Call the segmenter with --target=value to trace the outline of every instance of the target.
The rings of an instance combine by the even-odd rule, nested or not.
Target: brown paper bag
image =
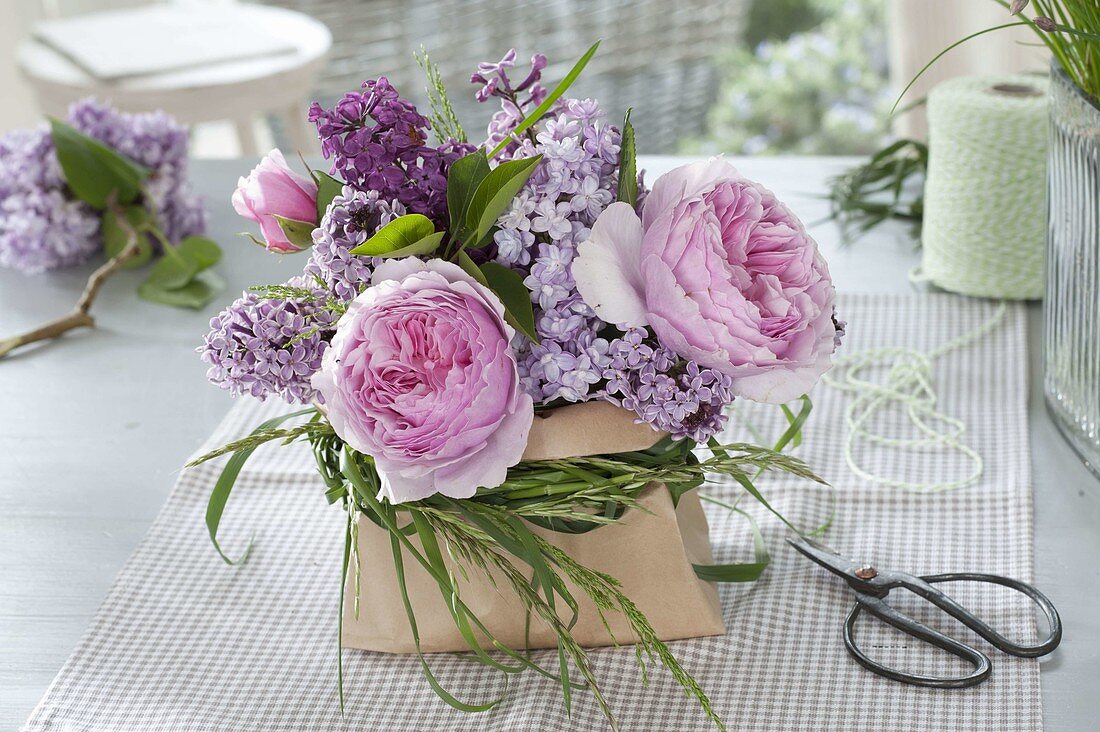
[[[654,483],[641,492],[638,500],[649,512],[630,510],[617,522],[582,534],[566,534],[532,526],[532,530],[590,569],[604,572],[620,580],[624,592],[646,616],[660,639],[669,640],[723,634],[725,630],[716,587],[697,578],[691,564],[712,564],[708,525],[696,490],[683,494],[675,508],[666,486]],[[356,618],[354,568],[350,568],[344,602],[342,646],[393,653],[416,652],[393,564],[389,534],[362,516],[358,521],[359,581],[359,612]],[[663,436],[647,425],[634,423],[634,414],[602,401],[564,407],[535,419],[523,460],[549,459],[647,449]],[[461,599],[500,641],[516,649],[524,649],[526,612],[505,581],[499,578],[495,587],[477,567],[456,572]],[[404,565],[406,585],[417,622],[423,652],[468,650],[438,589],[438,585],[406,551]],[[586,593],[565,580],[580,609],[572,634],[583,647],[633,643],[629,622],[618,612],[606,613],[613,639]],[[537,618],[531,618],[529,648],[557,647],[556,634]],[[415,534],[409,538],[419,548]]]

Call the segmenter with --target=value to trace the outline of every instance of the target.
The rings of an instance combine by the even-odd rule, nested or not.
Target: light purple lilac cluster
[[[0,265],[31,274],[82,263],[102,248],[98,212],[68,195],[47,125],[31,130],[17,130],[0,137]],[[172,242],[205,229],[205,215],[199,198],[194,194],[187,179],[187,130],[163,113],[125,114],[90,99],[73,104],[67,121],[79,130],[152,170],[146,186],[164,233]]]
[[[199,350],[203,361],[210,364],[207,375],[210,380],[235,396],[249,395],[262,400],[273,393],[290,403],[308,404],[318,396],[310,385],[310,378],[318,369],[338,316],[325,306],[329,294],[308,276],[290,279],[288,286],[310,290],[313,297],[274,299],[249,291],[210,321],[210,330]]]
[[[349,254],[351,249],[365,242],[381,227],[393,219],[406,214],[407,210],[401,202],[383,200],[377,191],[362,191],[345,185],[341,194],[333,199],[313,236],[314,247],[305,273],[317,275],[339,300],[348,301],[357,295],[369,280],[378,259]]]
[[[332,109],[324,109],[316,101],[310,107],[308,119],[316,125],[325,158],[332,160],[332,173],[357,190],[376,192],[381,200],[400,202],[409,212],[423,214],[436,221],[446,222],[446,173],[451,163],[474,150],[472,145],[449,140],[437,148],[427,144],[430,121],[418,112],[415,106],[401,97],[385,76],[363,82],[363,91],[348,92]]]
[[[657,429],[702,441],[721,430],[725,420],[723,407],[733,401],[730,377],[679,359],[645,330],[637,329],[622,334],[602,321],[584,304],[570,271],[577,245],[587,239],[593,222],[616,197],[621,131],[603,121],[598,103],[590,99],[560,100],[532,135],[513,141],[501,155],[507,159],[541,154],[544,160],[499,222],[494,238],[497,261],[522,272],[533,301],[540,344],[518,335],[514,342],[524,387],[538,403],[547,404],[559,400],[577,402],[600,397],[632,410]],[[546,59],[537,54],[523,83],[511,85],[507,70],[515,66],[516,53],[513,49],[498,64],[482,63],[471,81],[482,85],[477,99],[499,98],[503,107],[489,124],[489,145],[508,138],[523,116],[546,97],[538,81]]]

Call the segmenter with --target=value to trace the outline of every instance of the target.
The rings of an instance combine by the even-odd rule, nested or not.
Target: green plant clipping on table
[[[838,224],[843,243],[851,243],[882,223],[891,220],[898,220],[910,223],[913,239],[919,243],[923,213],[923,188],[928,162],[928,146],[917,140],[904,139],[893,142],[877,152],[866,162],[850,169],[829,180],[830,218]]]

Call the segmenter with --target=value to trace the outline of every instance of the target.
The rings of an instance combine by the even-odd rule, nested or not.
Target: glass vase
[[[1093,472],[1100,476],[1100,106],[1082,92],[1056,63],[1051,71],[1050,127],[1047,289],[1044,304],[1043,360],[1045,398],[1054,420],[1061,432]]]

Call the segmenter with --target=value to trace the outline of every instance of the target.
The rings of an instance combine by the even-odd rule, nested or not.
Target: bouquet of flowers
[[[102,282],[118,269],[142,266],[158,256],[138,294],[143,298],[169,305],[196,308],[206,305],[223,286],[209,269],[221,258],[217,244],[201,236],[205,229],[205,213],[187,178],[188,130],[163,113],[124,114],[90,98],[73,104],[66,121],[54,119],[37,129],[11,131],[0,137],[0,266],[31,274],[77,265],[102,252],[108,260],[93,272],[82,296],[71,313],[30,332],[0,341],[0,357],[21,346],[59,336],[72,328],[95,325],[88,311]]]
[[[595,99],[569,99],[564,94],[597,49],[594,45],[552,91],[540,83],[547,59],[537,54],[519,82],[515,81],[516,51],[472,74],[479,101],[499,101],[483,145],[469,144],[429,58],[420,58],[429,80],[430,120],[380,77],[326,109],[315,103],[309,111],[332,169],[299,176],[275,150],[239,186],[232,201],[238,212],[259,224],[267,250],[309,253],[302,274],[283,284],[254,287],[215,318],[200,350],[213,382],[235,395],[274,396],[305,406],[192,463],[233,452],[211,495],[206,521],[213,541],[233,483],[248,455],[262,442],[304,440],[311,445],[329,500],[346,509],[344,645],[349,645],[349,624],[387,623],[392,605],[400,609],[409,643],[436,694],[459,709],[478,712],[496,705],[458,701],[433,676],[425,651],[467,649],[476,660],[508,673],[528,668],[560,680],[567,708],[574,689],[586,686],[614,725],[583,646],[635,642],[639,661],[658,659],[721,727],[705,694],[662,642],[686,631],[657,627],[616,576],[579,562],[572,538],[615,536],[636,548],[658,539],[640,520],[663,521],[651,496],[658,495],[669,515],[690,502],[708,475],[728,476],[764,502],[752,479],[767,468],[815,478],[807,466],[782,452],[810,411],[804,395],[827,368],[842,331],[834,315],[834,291],[825,262],[797,217],[773,195],[719,158],[683,166],[646,185],[638,173],[629,112],[621,127],[606,122]],[[775,448],[718,442],[728,407],[737,397],[783,405],[791,425]],[[687,566],[692,580],[718,597],[706,581],[755,579],[768,561],[761,541],[756,563]],[[516,612],[485,620],[478,611],[492,594],[509,596]],[[556,648],[561,662],[544,669],[527,652],[532,645]],[[425,624],[419,586],[428,586],[443,614]],[[456,642],[421,643],[447,623]],[[579,638],[576,631],[594,618],[603,636]],[[366,579],[379,566],[392,578],[388,587]],[[391,554],[359,562],[364,546]],[[616,558],[624,572],[638,554]],[[532,644],[533,625],[549,640]],[[803,397],[798,413],[784,405]]]

